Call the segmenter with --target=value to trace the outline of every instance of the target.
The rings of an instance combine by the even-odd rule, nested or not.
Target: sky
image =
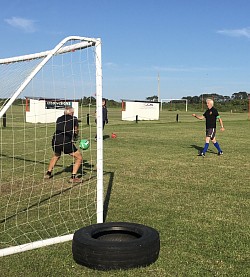
[[[188,96],[198,96],[204,93],[215,93],[226,96],[232,96],[234,92],[245,91],[250,92],[250,19],[249,15],[250,5],[250,0],[102,0],[76,0],[72,1],[58,0],[12,0],[1,3],[0,22],[1,43],[0,48],[0,58],[4,58],[39,52],[52,49],[65,37],[73,35],[102,39],[103,96],[117,101],[123,99],[144,100],[148,97],[156,95],[163,99],[176,99]]]

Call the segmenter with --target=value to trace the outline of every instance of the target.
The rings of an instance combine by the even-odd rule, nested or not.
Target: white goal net
[[[0,151],[0,256],[3,256],[31,249],[72,239],[74,231],[83,226],[103,221],[103,188],[102,95],[101,39],[73,36],[63,39],[53,50],[12,58],[0,59]],[[53,153],[51,142],[55,127],[56,118],[62,115],[66,106],[73,106],[79,121],[79,139],[86,139],[90,141],[90,149],[82,150],[83,162],[77,174],[84,180],[79,184],[72,184],[68,182],[72,172],[73,158],[69,155],[62,155],[55,168],[51,179],[43,179]],[[96,134],[98,139],[97,143],[93,141]],[[79,150],[79,141],[74,144]],[[95,124],[95,111],[97,115],[97,124]]]

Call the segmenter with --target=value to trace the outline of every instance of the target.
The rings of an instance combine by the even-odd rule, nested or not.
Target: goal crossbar
[[[49,51],[44,51],[39,53],[24,55],[15,57],[0,59],[0,64],[14,63],[16,62],[23,61],[31,60],[41,58],[48,56],[51,52],[53,50],[47,50]],[[83,38],[79,37],[78,39],[86,39],[89,41],[85,41],[77,43],[72,46],[73,45],[66,46],[59,48],[55,55],[66,53],[72,51],[83,49],[89,47],[94,46],[97,40],[94,41],[93,39]],[[65,42],[69,40],[72,40],[72,38],[76,39],[76,37],[68,37],[67,40],[64,39],[60,44],[60,46],[64,44],[65,44]]]

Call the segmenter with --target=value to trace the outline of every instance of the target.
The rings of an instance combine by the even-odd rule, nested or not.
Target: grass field
[[[225,155],[218,157],[215,147],[211,145],[205,158],[197,156],[198,150],[202,148],[204,144],[205,122],[199,121],[191,116],[193,111],[185,112],[178,112],[180,122],[176,122],[176,112],[162,111],[159,121],[145,121],[133,122],[121,121],[121,113],[119,109],[109,109],[109,124],[105,126],[104,134],[110,136],[113,131],[118,135],[116,139],[108,138],[104,140],[104,171],[108,173],[105,179],[105,197],[107,191],[109,200],[106,216],[106,222],[116,221],[133,222],[144,224],[156,229],[160,232],[161,248],[159,258],[154,264],[144,268],[103,272],[89,269],[76,264],[72,259],[71,242],[47,247],[0,258],[0,276],[25,276],[29,277],[60,276],[129,276],[133,277],[144,276],[250,276],[250,195],[249,191],[250,177],[250,122],[247,118],[247,114],[221,113],[225,128],[225,132],[217,131],[217,138]]]

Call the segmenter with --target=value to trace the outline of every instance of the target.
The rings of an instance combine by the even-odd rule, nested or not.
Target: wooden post
[[[89,112],[87,115],[87,125],[89,125]]]
[[[3,116],[3,127],[6,127],[7,125],[7,119],[6,112]]]

